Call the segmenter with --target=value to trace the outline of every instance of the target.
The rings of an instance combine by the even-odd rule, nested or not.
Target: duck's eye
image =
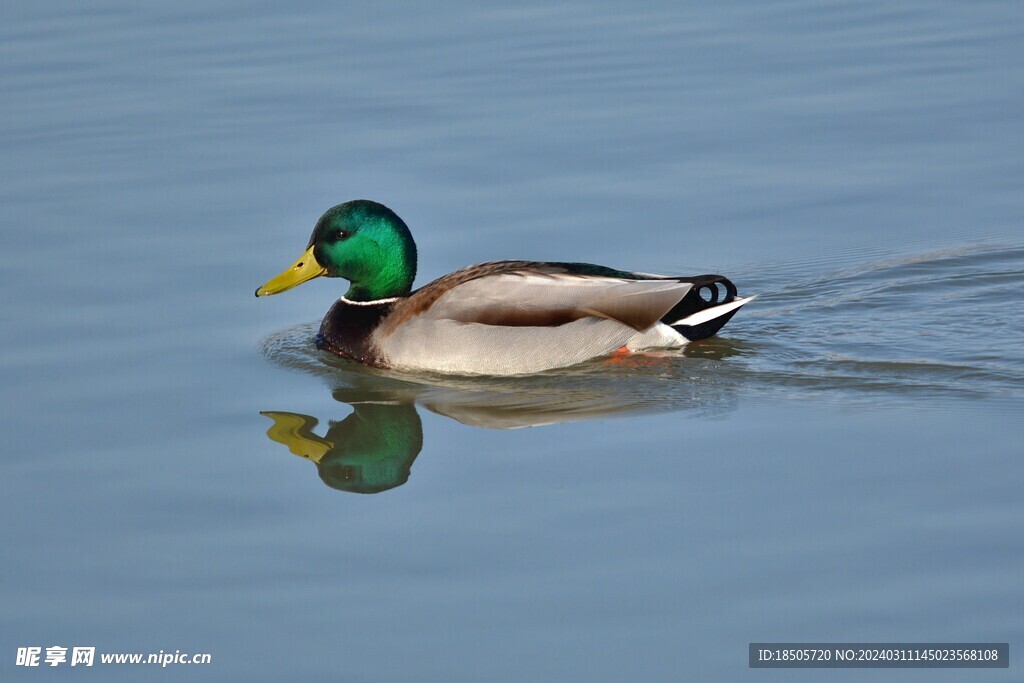
[[[347,239],[352,234],[346,230],[339,230],[334,233],[334,238],[339,241]]]

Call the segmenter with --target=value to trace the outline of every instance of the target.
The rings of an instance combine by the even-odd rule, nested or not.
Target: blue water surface
[[[443,3],[189,2],[9,3],[0,13],[0,229],[2,233],[0,460],[0,664],[3,680],[153,680],[156,666],[16,667],[19,646],[95,646],[98,652],[210,652],[212,664],[168,666],[182,680],[502,681],[861,680],[867,672],[748,670],[748,642],[1010,642],[1011,668],[985,671],[874,670],[872,681],[1016,681],[1024,644],[1024,468],[1020,419],[1024,405],[1024,11],[1014,2]],[[331,205],[359,197],[385,202],[407,221],[420,246],[419,284],[470,263],[503,258],[586,261],[654,273],[725,273],[756,299],[716,337],[673,354],[602,361],[537,377],[499,380],[394,375],[358,369],[316,351],[311,336],[343,283],[325,278],[265,301],[251,292],[301,254],[316,218]]]

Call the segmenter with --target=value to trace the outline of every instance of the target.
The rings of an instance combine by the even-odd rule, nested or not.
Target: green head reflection
[[[413,462],[422,449],[423,440],[421,419],[412,403],[352,403],[353,412],[340,422],[332,422],[323,438],[313,432],[319,420],[311,416],[288,412],[266,411],[260,413],[275,422],[266,432],[269,438],[288,447],[293,454],[308,459],[314,463],[323,482],[334,489],[357,493],[379,493],[402,485],[408,480]]]

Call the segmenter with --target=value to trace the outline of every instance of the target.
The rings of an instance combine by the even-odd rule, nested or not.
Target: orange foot
[[[625,361],[629,357],[633,355],[631,351],[629,351],[627,347],[623,346],[611,354],[608,360],[609,363],[620,363]]]

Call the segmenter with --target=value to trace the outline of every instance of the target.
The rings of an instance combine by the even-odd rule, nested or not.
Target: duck
[[[413,291],[417,267],[417,248],[406,222],[385,205],[369,200],[353,200],[332,207],[317,220],[305,251],[290,267],[255,290],[256,297],[276,295],[320,276],[347,279],[349,287],[324,316],[314,343],[320,349],[373,368],[466,375],[525,375],[563,368],[606,357],[678,348],[716,334],[753,296],[742,298],[733,282],[720,275],[670,276],[628,271],[588,263],[505,260],[475,264],[443,276]]]

